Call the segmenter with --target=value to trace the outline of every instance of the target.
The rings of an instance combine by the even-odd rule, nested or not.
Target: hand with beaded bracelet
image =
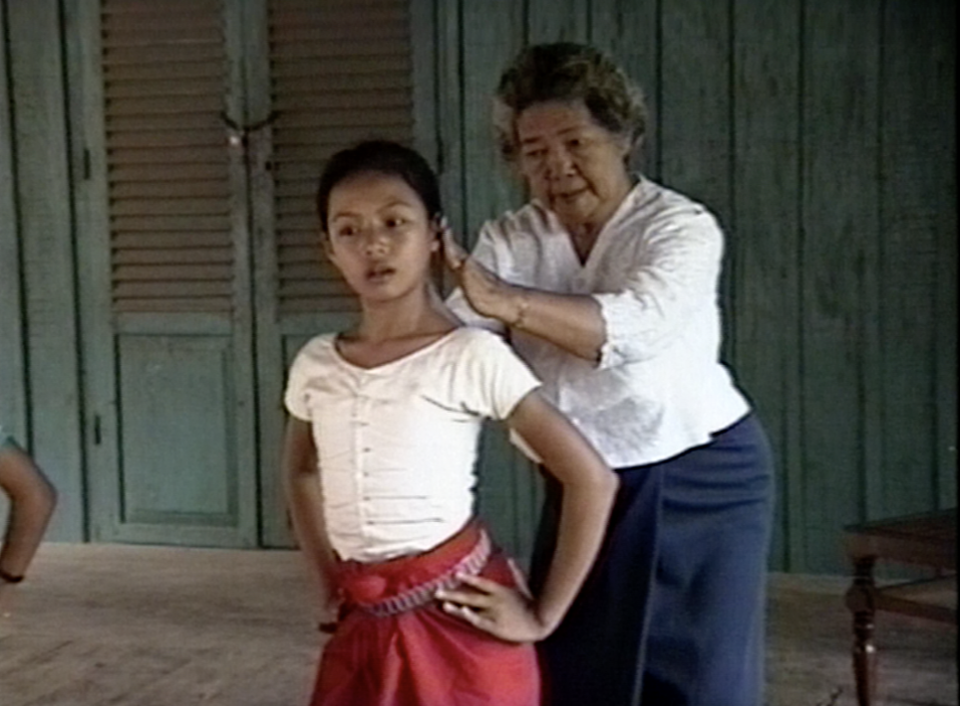
[[[549,292],[507,282],[468,254],[454,239],[451,231],[443,225],[443,245],[446,264],[453,273],[466,301],[481,316],[498,320],[511,331],[521,330],[546,341],[580,358],[595,363],[599,362],[601,351],[606,339],[606,325],[596,299],[589,295]]]

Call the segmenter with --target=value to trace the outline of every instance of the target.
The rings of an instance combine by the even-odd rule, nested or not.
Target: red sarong
[[[344,597],[345,614],[323,651],[311,706],[536,706],[540,703],[541,679],[534,645],[504,642],[442,611],[435,600],[411,609],[396,609],[421,586],[435,581],[475,556],[484,534],[474,522],[448,541],[425,554],[373,564],[345,562],[339,566],[338,583]],[[479,574],[507,586],[515,583],[505,556],[495,548]],[[383,615],[385,605],[392,614]]]

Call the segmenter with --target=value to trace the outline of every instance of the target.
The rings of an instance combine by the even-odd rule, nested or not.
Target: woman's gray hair
[[[631,151],[641,144],[646,133],[647,111],[641,90],[610,57],[593,47],[567,42],[532,45],[522,51],[501,75],[494,101],[493,120],[501,153],[510,162],[517,156],[516,118],[528,107],[543,102],[581,102],[598,124],[627,143]]]

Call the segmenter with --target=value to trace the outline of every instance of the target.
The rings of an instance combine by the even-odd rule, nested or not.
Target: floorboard
[[[0,619],[0,706],[298,706],[306,704],[323,638],[314,630],[308,593],[298,555],[289,551],[235,551],[141,546],[44,544],[8,618]],[[768,613],[768,706],[854,706],[849,654],[850,624],[841,596],[847,585],[846,578],[772,575]],[[957,706],[956,629],[895,615],[879,614],[877,632],[880,655],[880,687],[876,706]]]

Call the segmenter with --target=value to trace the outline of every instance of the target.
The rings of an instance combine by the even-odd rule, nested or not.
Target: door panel
[[[83,241],[86,302],[94,304],[91,325],[85,328],[90,387],[86,406],[93,425],[89,448],[93,513],[92,534],[95,540],[222,546],[255,546],[257,539],[255,416],[246,174],[244,156],[229,141],[224,118],[242,107],[242,87],[238,87],[226,8],[221,0],[176,0],[159,4],[135,0],[84,2],[79,16],[86,29],[83,120],[88,176],[81,188],[80,219],[92,237]]]
[[[230,442],[236,435],[233,420],[223,411],[235,408],[229,338],[208,336],[132,335],[120,340],[120,407],[123,411],[122,425],[123,493],[122,522],[134,524],[179,524],[186,520],[192,524],[208,526],[232,526],[237,520],[237,461]]]

